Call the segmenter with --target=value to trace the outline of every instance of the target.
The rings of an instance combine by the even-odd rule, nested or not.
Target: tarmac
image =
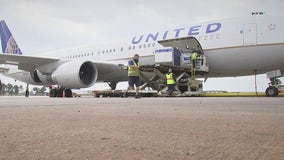
[[[206,97],[160,98],[146,98],[136,99],[132,97],[126,98],[99,98],[83,97],[79,98],[17,97],[0,97],[0,160],[42,160],[49,159],[56,160],[85,159],[108,160],[167,160],[224,159],[261,159],[265,160],[269,159],[278,160],[284,159],[284,97]]]

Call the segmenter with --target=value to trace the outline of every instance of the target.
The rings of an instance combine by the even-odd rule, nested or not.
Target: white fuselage
[[[204,75],[206,77],[226,77],[251,75],[255,73],[263,73],[280,68],[284,68],[284,21],[283,17],[252,16],[252,17],[223,20],[218,20],[206,23],[202,23],[174,29],[146,34],[133,37],[124,43],[110,44],[99,46],[92,46],[53,51],[36,55],[45,57],[60,58],[70,61],[79,60],[88,60],[94,62],[104,62],[127,65],[128,60],[137,52],[140,56],[140,65],[148,65],[154,63],[154,53],[156,49],[164,48],[156,41],[181,37],[194,36],[199,41],[207,57],[210,68],[208,74]],[[103,73],[103,68],[99,68],[97,81],[106,81],[106,82],[127,80],[127,73],[123,70],[115,70],[111,73]],[[12,70],[6,75],[28,83],[33,83],[27,78],[23,79],[23,74],[28,74],[28,72],[16,70]]]

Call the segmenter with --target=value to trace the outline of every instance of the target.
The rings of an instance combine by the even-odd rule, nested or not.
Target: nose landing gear
[[[268,77],[270,81],[269,86],[266,90],[265,92],[267,97],[273,97],[278,96],[280,92],[284,92],[284,85],[282,85],[282,83],[279,78],[282,77],[283,77],[283,70],[279,70],[281,69],[273,71],[267,73],[267,77]]]

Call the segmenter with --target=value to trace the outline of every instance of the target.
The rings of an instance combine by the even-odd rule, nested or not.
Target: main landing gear
[[[49,97],[73,97],[72,91],[71,89],[67,89],[60,87],[62,88],[55,87],[57,88],[54,88],[50,87]]]

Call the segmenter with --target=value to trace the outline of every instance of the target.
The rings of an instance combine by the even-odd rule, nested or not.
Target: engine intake
[[[61,86],[67,88],[73,88],[71,89],[78,88],[84,88],[88,87],[92,85],[96,82],[98,73],[96,67],[92,62],[88,61],[71,61],[65,63],[61,65],[52,73],[51,77],[52,81]]]

